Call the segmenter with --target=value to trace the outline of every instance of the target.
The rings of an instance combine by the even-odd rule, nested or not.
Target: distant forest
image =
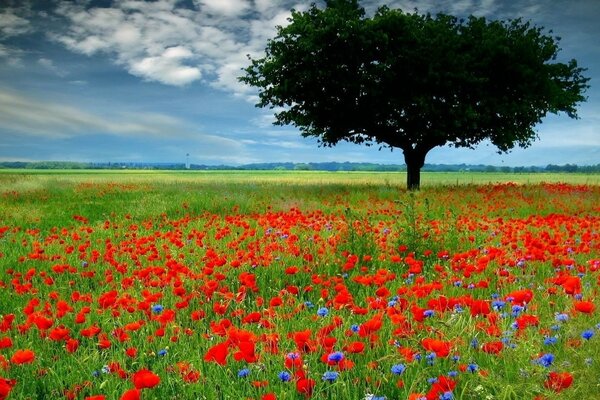
[[[255,170],[336,171],[366,171],[371,172],[376,171],[401,172],[406,170],[406,164],[388,164],[341,162],[299,163],[257,163],[234,166],[228,165],[206,165],[175,163],[106,162],[98,163],[46,161],[37,162],[0,162],[0,169],[34,169],[38,170],[65,169],[90,169],[115,170],[119,169],[160,170]],[[558,165],[550,164],[546,166],[522,166],[518,167],[483,165],[453,164],[426,164],[421,171],[430,172],[466,172],[470,171],[485,172],[524,173],[560,172],[577,173],[600,173],[600,164],[583,166],[572,164]]]

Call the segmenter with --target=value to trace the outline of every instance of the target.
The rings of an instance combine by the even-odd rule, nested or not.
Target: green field
[[[406,192],[403,173],[82,171],[0,171],[0,399],[261,399],[475,399],[593,399],[600,391],[600,323],[597,294],[600,280],[600,175],[560,174],[423,173],[421,192]]]

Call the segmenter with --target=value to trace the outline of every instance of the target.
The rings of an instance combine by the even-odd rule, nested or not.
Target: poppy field
[[[209,178],[188,174],[164,176],[106,173],[14,175],[0,173],[0,399],[258,399],[448,400],[453,399],[600,399],[600,184],[583,182],[454,184],[454,177],[411,194],[404,190],[397,175],[345,175],[336,179],[286,175],[284,179]]]

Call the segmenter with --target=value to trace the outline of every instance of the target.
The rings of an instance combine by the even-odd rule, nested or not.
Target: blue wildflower
[[[564,313],[559,313],[561,314],[556,314],[555,319],[560,322],[566,322],[569,318],[569,316],[568,315]]]
[[[278,374],[278,378],[283,382],[287,382],[291,380],[291,375],[290,373],[286,371],[283,371]]]
[[[164,307],[160,304],[156,304],[152,306],[152,312],[157,313],[155,314],[160,314],[164,309]]]
[[[405,371],[406,367],[404,364],[396,364],[391,367],[391,372],[396,375],[400,375]]]
[[[497,300],[496,300],[492,302],[492,308],[496,311],[498,311],[504,307],[506,303],[505,301]]]
[[[167,350],[166,349],[162,349],[158,351],[157,354],[158,356],[162,356],[161,357],[166,355],[167,354]]]
[[[338,351],[328,355],[327,359],[331,362],[339,362],[343,360],[344,359],[344,355],[343,352]]]
[[[586,340],[587,340],[591,339],[594,335],[594,331],[592,330],[585,330],[581,335],[582,338]]]
[[[553,336],[549,337],[546,337],[544,340],[544,345],[551,345],[557,343],[557,337]]]
[[[453,400],[454,398],[452,392],[448,391],[440,395],[439,398],[441,400]]]
[[[321,317],[324,317],[328,315],[329,311],[326,307],[322,307],[317,310],[317,315]]]
[[[548,367],[554,362],[555,357],[554,355],[550,353],[545,353],[547,354],[544,354],[536,360],[536,363],[542,366],[547,368]]]
[[[339,375],[339,373],[334,371],[327,371],[323,374],[322,379],[322,380],[330,382],[333,382],[337,379]]]
[[[244,369],[239,370],[237,375],[239,376],[237,377],[243,378],[247,377],[250,373],[250,370],[248,368],[244,368]]]
[[[474,363],[470,363],[469,365],[468,363],[467,369],[468,371],[473,373],[477,371],[479,368],[479,366],[478,365]]]
[[[435,314],[434,310],[432,310],[428,309],[423,312],[423,316],[426,318],[431,317]]]

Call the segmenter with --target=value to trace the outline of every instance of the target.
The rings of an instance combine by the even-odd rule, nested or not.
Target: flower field
[[[434,185],[409,194],[391,182],[344,181],[312,183],[304,179],[237,182],[144,176],[141,180],[132,175],[22,176],[0,174],[0,399],[412,399],[600,399],[600,185],[594,184],[539,183],[533,184]]]

